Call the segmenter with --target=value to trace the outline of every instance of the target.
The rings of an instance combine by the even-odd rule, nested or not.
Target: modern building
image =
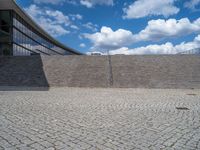
[[[19,56],[41,55],[81,55],[81,53],[60,43],[46,32],[36,23],[19,7],[15,1],[16,0],[0,0],[0,55]]]

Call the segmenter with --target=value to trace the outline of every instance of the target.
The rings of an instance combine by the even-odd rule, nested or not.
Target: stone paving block
[[[31,144],[30,147],[35,149],[38,150],[45,149],[45,147],[38,143],[33,143],[35,144]]]
[[[163,90],[153,89],[102,89],[56,88],[49,91],[0,91],[0,114],[4,117],[0,117],[0,150],[8,149],[31,150],[29,149],[39,150],[43,149],[56,150],[87,150],[103,150],[107,149],[116,150],[133,150],[138,149],[143,150],[148,149],[152,150],[161,149],[165,150],[172,149],[183,150],[200,149],[200,130],[199,126],[200,122],[200,90],[171,90],[167,89]],[[190,110],[176,110],[178,106],[188,107]],[[188,96],[187,93],[195,93],[195,96]]]
[[[8,144],[8,141],[4,140],[1,140],[0,143],[1,147],[6,148],[8,148],[12,146],[9,142]]]

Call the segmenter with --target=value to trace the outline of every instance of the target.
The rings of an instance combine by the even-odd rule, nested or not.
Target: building
[[[100,52],[91,52],[90,55],[95,56],[97,56],[104,55]]]
[[[81,55],[81,53],[70,48],[62,44],[52,37],[46,32],[36,23],[18,6],[14,0],[0,0],[0,55],[17,56],[43,55]]]

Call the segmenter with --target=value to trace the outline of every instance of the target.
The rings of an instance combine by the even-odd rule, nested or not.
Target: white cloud
[[[200,6],[200,0],[191,0],[184,3],[184,5],[185,7],[193,10],[196,10],[196,8],[199,4]]]
[[[71,14],[69,15],[73,21],[76,20],[82,20],[83,18],[83,16],[79,14]]]
[[[65,1],[66,0],[34,0],[34,2],[38,4],[42,3],[55,4],[59,4]]]
[[[61,36],[69,33],[69,31],[64,28],[64,26],[68,26],[70,24],[70,20],[69,20],[68,16],[66,16],[61,12],[57,10],[47,10],[39,7],[35,5],[31,5],[27,8],[25,8],[25,10],[33,19],[34,20],[44,29],[50,34],[54,36]]]
[[[153,20],[149,21],[148,24],[145,29],[136,34],[134,34],[130,31],[122,29],[121,29],[114,31],[111,28],[107,27],[102,27],[100,32],[98,32],[91,34],[84,34],[84,37],[90,40],[93,44],[92,50],[93,49],[102,50],[111,49],[115,49],[130,45],[137,42],[148,41],[158,41],[169,38],[174,38],[187,35],[194,33],[196,34],[200,33],[200,18],[192,22],[191,23],[189,19],[185,18],[178,20],[174,19],[162,20],[163,19]]]
[[[167,17],[171,15],[177,14],[179,12],[179,8],[177,8],[174,4],[176,0],[137,0],[132,3],[132,4],[127,7],[129,8],[124,8],[125,16],[122,17],[125,18],[129,19],[136,18],[140,18],[148,16],[153,16],[164,15],[162,16]]]
[[[95,6],[96,5],[103,5],[112,6],[114,5],[114,1],[113,3],[114,0],[33,0],[36,4],[40,4],[42,3],[47,4],[51,4],[55,5],[67,3],[69,4],[76,5],[80,4],[87,7],[87,8],[91,8]]]
[[[168,42],[164,44],[159,45],[153,44],[155,45],[149,45],[144,47],[140,47],[132,49],[126,48],[128,47],[124,47],[114,50],[110,51],[111,56],[112,55],[119,54],[131,55],[150,54],[177,54],[177,53],[193,49],[198,48],[200,48],[200,35],[199,35],[191,42],[181,42],[183,43],[176,45],[171,44],[173,43]]]
[[[111,28],[107,27],[102,27],[100,32],[99,32],[92,34],[84,34],[85,38],[89,39],[93,44],[94,44],[93,49],[100,49],[104,50],[109,49],[115,49],[124,46],[128,45],[133,42],[132,41],[133,36],[132,32],[122,29],[118,29],[117,31],[113,31]]]
[[[66,3],[74,5],[78,5],[78,0],[65,0]]]
[[[45,3],[43,4],[48,4],[57,5],[66,3],[74,5],[76,5],[80,4],[87,7],[87,8],[91,8],[95,6],[96,5],[104,5],[111,6],[115,3],[113,1],[115,0],[33,0],[34,2],[34,3],[38,4]]]
[[[135,49],[129,49],[128,47],[124,47],[114,50],[110,51],[111,56],[112,55],[119,54],[131,55],[134,54],[134,55],[145,54],[176,54],[177,52],[174,47],[172,43],[169,42],[161,45],[149,45],[145,47],[133,48]]]
[[[45,14],[53,19],[55,24],[62,24],[66,26],[68,26],[70,23],[69,17],[65,15],[60,11],[56,10],[55,11],[53,10],[47,10],[46,9]]]
[[[84,27],[94,32],[96,32],[98,27],[99,26],[90,22],[89,22],[85,24],[83,24],[83,28]]]
[[[87,46],[83,43],[81,43],[80,46],[82,48],[86,47]]]
[[[72,29],[79,30],[79,27],[75,25],[73,25],[70,26]]]
[[[113,50],[109,51],[109,54],[112,55],[121,54],[126,55],[130,55],[131,54],[130,51],[132,50],[127,47],[123,47]],[[106,54],[105,52],[104,54]]]
[[[69,33],[71,32],[67,30],[61,26],[62,25],[52,23],[52,21],[53,20],[49,19],[43,17],[41,17],[37,19],[38,22],[43,28],[44,29],[50,34],[56,37],[59,36],[61,36]]]
[[[175,46],[175,48],[176,48],[178,52],[183,52],[181,51],[189,50],[197,48],[200,48],[200,35],[196,36],[194,40],[191,42],[183,42],[180,44]]]
[[[107,6],[111,5],[112,7],[113,3],[113,0],[80,0],[80,3],[85,6],[89,8],[93,7],[95,5],[109,5]]]
[[[81,2],[80,0],[81,4],[89,8],[90,8],[94,5],[92,3],[86,0],[81,0]]]
[[[76,18],[80,20],[84,17],[83,16],[79,14],[76,14]]]
[[[148,40],[152,41],[159,40],[170,37],[177,37],[190,34],[192,33],[196,33],[200,32],[200,18],[194,21],[195,22],[189,22],[191,21],[187,18],[185,18],[178,20],[174,19],[162,20],[163,19],[153,20],[149,21],[147,27],[136,35],[134,36],[135,41],[148,41]]]

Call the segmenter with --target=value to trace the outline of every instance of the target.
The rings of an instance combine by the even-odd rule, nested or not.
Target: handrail
[[[177,53],[178,54],[193,54],[200,55],[200,48],[194,48],[196,49],[192,49],[184,51]]]

